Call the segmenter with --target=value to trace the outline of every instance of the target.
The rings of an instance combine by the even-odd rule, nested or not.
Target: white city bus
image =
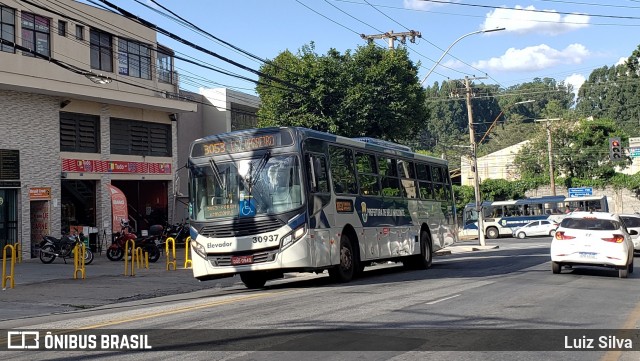
[[[400,261],[411,268],[426,269],[431,265],[433,252],[457,241],[456,217],[450,178],[446,161],[412,152],[410,148],[393,143],[370,139],[352,139],[303,128],[286,127],[243,130],[197,139],[191,144],[189,162],[189,201],[193,275],[200,281],[238,275],[248,288],[262,288],[267,280],[282,277],[285,272],[321,272],[327,269],[332,279],[346,283],[373,262]]]
[[[486,237],[494,239],[503,236],[512,236],[512,230],[535,220],[549,220],[559,223],[567,213],[578,210],[588,210],[608,212],[608,204],[606,196],[567,197],[563,195],[526,198],[515,200],[486,202],[482,203],[484,231]],[[463,214],[463,237],[478,237],[478,217],[477,206],[473,203],[466,205]]]

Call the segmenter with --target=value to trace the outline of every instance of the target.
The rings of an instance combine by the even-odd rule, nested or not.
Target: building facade
[[[33,257],[38,255],[37,245],[44,235],[60,236],[62,231],[82,230],[89,233],[93,242],[105,241],[118,226],[113,224],[108,184],[121,189],[127,197],[129,217],[139,231],[164,220],[171,221],[174,177],[178,159],[176,114],[196,111],[198,104],[180,99],[171,50],[158,44],[154,31],[117,14],[71,0],[41,1],[35,5],[19,2],[0,2],[0,24],[2,28],[0,50],[0,214],[0,245],[21,243],[23,250]]]
[[[198,113],[183,113],[179,115],[178,128],[178,161],[179,167],[176,174],[175,203],[175,213],[173,218],[177,221],[186,220],[188,216],[188,182],[188,170],[182,167],[187,164],[190,144],[195,140],[210,135],[219,134],[235,130],[246,129],[257,127],[257,112],[260,105],[259,97],[224,88],[214,88],[210,89],[202,89],[199,94],[192,93],[188,95],[199,103]]]

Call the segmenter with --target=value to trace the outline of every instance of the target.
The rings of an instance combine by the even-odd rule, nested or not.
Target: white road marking
[[[424,304],[430,305],[434,304],[451,299],[461,296],[461,294],[457,294],[455,295],[439,299],[429,302],[428,302]]]

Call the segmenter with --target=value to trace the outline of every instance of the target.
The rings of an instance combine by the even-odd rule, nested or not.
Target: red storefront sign
[[[85,160],[77,159],[62,159],[62,171],[65,172],[90,173],[114,173],[157,174],[171,174],[171,163],[132,162],[124,161]]]

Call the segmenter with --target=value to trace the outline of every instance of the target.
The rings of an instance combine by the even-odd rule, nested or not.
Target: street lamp
[[[546,126],[548,141],[548,159],[549,163],[550,181],[550,186],[553,197],[556,195],[555,184],[554,169],[552,153],[552,139],[550,126],[552,121],[556,121],[561,119],[557,118],[550,119],[546,119],[537,119],[533,121],[538,122],[546,122]]]
[[[112,80],[110,77],[100,74],[96,74],[92,72],[86,72],[84,75],[90,80],[95,83],[97,84],[104,85],[108,84],[112,82]]]
[[[505,28],[496,28],[494,29],[488,29],[475,31],[467,34],[463,35],[453,42],[445,51],[442,55],[436,62],[427,74],[423,79],[420,84],[423,85],[426,80],[429,76],[434,70],[435,68],[449,51],[457,42],[464,38],[475,34],[493,32],[498,31],[505,30]]]

